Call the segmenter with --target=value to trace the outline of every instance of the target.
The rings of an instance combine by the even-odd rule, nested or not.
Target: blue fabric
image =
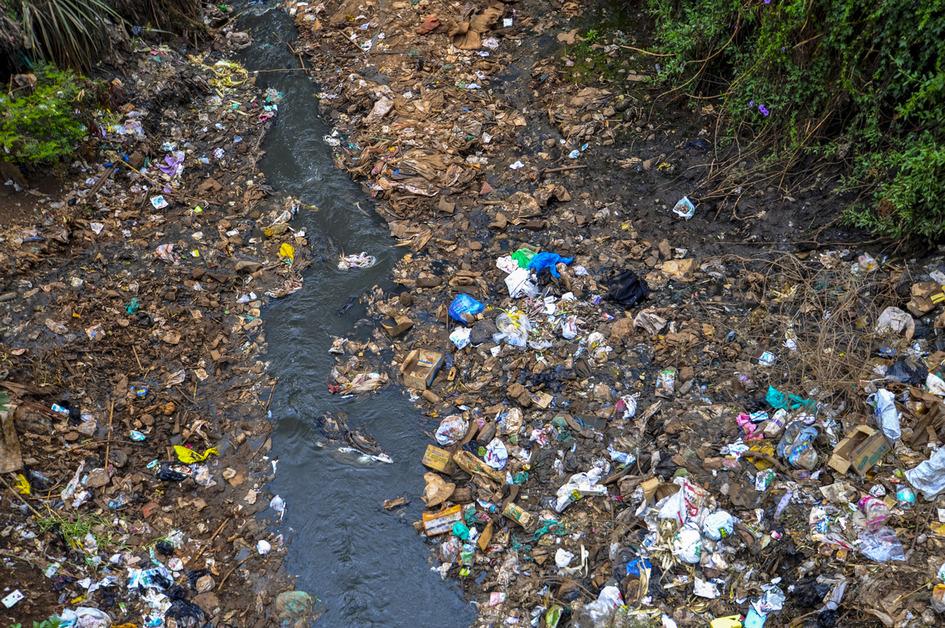
[[[528,269],[533,271],[537,274],[548,267],[553,277],[561,277],[556,268],[556,263],[563,263],[568,266],[573,262],[573,258],[565,258],[556,253],[548,252],[540,252],[533,256],[528,265]]]

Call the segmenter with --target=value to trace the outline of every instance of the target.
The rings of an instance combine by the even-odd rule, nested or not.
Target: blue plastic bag
[[[460,293],[455,296],[448,309],[449,316],[455,321],[466,324],[471,324],[476,314],[483,312],[486,306],[467,294]]]
[[[563,263],[568,266],[573,262],[573,258],[565,258],[556,253],[548,252],[540,252],[533,256],[528,265],[528,269],[533,271],[538,274],[547,267],[554,278],[561,277],[556,268],[556,263]]]

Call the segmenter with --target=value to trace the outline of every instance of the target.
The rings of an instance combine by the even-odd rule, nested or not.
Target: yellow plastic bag
[[[713,619],[710,623],[710,628],[742,628],[743,625],[740,619],[740,615],[733,615],[731,616],[726,616]]]
[[[283,243],[280,247],[279,252],[279,257],[283,259],[287,259],[291,262],[294,262],[295,250],[291,244],[287,243]]]
[[[174,450],[179,460],[186,464],[190,464],[204,461],[211,455],[219,455],[217,448],[210,448],[201,453],[183,446],[178,445],[174,445]]]
[[[27,478],[22,474],[17,474],[14,489],[21,495],[31,495],[31,486]]]

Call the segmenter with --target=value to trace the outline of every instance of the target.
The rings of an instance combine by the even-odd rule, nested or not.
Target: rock
[[[212,590],[215,585],[215,580],[211,575],[207,574],[198,578],[195,584],[195,587],[198,593],[206,593]]]
[[[662,263],[662,272],[673,279],[681,281],[686,281],[690,280],[695,268],[695,260],[691,258],[678,260],[668,260]]]
[[[616,342],[620,342],[632,335],[634,326],[633,319],[627,317],[616,320],[611,327],[610,334],[610,339]]]
[[[108,484],[110,479],[109,473],[103,468],[96,468],[89,472],[86,482],[86,486],[90,488],[100,488]]]
[[[492,341],[493,336],[498,330],[493,320],[489,318],[485,318],[476,322],[471,329],[470,341],[473,345],[477,345]]]
[[[202,608],[209,615],[213,615],[220,606],[219,598],[212,592],[208,591],[197,595],[193,598],[193,602]]]

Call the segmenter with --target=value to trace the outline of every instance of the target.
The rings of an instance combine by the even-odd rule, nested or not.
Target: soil
[[[16,223],[25,224],[42,220],[44,205],[48,198],[59,196],[62,192],[66,179],[63,175],[36,173],[30,178],[21,180],[29,187],[17,191],[12,184],[0,186],[0,228]],[[7,179],[11,184],[13,179]]]

